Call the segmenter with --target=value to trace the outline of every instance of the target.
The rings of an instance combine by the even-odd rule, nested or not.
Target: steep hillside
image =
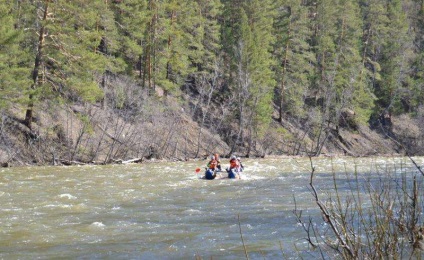
[[[176,160],[203,159],[210,154],[216,152],[228,157],[231,148],[218,133],[202,128],[184,108],[177,106],[178,102],[168,102],[168,108],[150,105],[150,112],[131,117],[121,110],[105,109],[99,105],[74,105],[51,109],[47,102],[37,108],[35,132],[30,132],[22,123],[23,109],[17,106],[3,114],[0,131],[0,161],[3,166],[79,164],[94,163],[117,163],[128,160],[148,160],[157,159]],[[285,155],[358,156],[403,155],[407,152],[411,155],[423,155],[423,136],[422,121],[404,116],[392,118],[390,124],[374,129],[362,125],[352,132],[345,128],[324,130],[320,142],[303,125],[294,123],[287,120],[281,124],[274,121],[264,137],[255,146],[251,156]],[[237,147],[235,153],[241,156],[245,156],[245,147]]]
[[[32,134],[19,120],[21,109],[16,109],[3,117],[1,130],[0,161],[3,165],[33,165],[58,164],[113,163],[133,159],[154,159],[185,160],[193,158],[203,158],[213,151],[222,153],[229,148],[219,137],[202,128],[202,141],[198,142],[199,128],[187,115],[170,111],[159,116],[153,116],[150,121],[138,120],[130,120],[110,110],[104,110],[95,105],[75,106],[69,107],[65,106],[52,111],[45,107],[38,112],[35,130]]]

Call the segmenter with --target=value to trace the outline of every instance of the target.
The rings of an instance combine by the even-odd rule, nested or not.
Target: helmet
[[[213,154],[210,158],[210,159],[214,159],[215,158]]]
[[[231,156],[231,159],[236,159],[236,156],[232,155],[234,156]]]
[[[240,157],[236,157],[238,158],[236,159],[240,161],[242,159]]]

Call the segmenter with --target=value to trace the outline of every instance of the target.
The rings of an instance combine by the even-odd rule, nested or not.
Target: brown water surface
[[[194,170],[199,167],[203,168],[206,162],[151,163],[128,165],[68,167],[29,167],[0,169],[0,259],[66,258],[101,259],[193,259],[197,255],[203,258],[232,259],[246,258],[240,233],[240,228],[250,259],[291,258],[296,260],[299,256],[314,258],[308,253],[296,251],[307,249],[304,232],[297,223],[293,213],[295,196],[298,208],[304,210],[304,215],[320,216],[308,188],[311,166],[308,158],[271,158],[267,159],[248,159],[243,162],[246,167],[242,180],[201,180]],[[356,170],[364,179],[372,173],[384,169],[413,169],[409,158],[318,158],[312,160],[316,170],[316,184],[321,193],[332,189],[333,171],[343,178]],[[420,165],[424,164],[424,158],[415,158]],[[340,191],[347,187],[341,182]]]

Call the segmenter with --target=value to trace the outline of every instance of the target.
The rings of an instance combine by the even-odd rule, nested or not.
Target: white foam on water
[[[290,179],[286,176],[280,176],[276,178],[279,180],[280,180],[284,181]]]
[[[71,204],[64,204],[60,203],[58,204],[48,204],[41,207],[46,208],[61,208],[65,209],[66,208],[71,208],[75,206]],[[35,207],[36,210],[39,207]]]
[[[89,226],[93,227],[97,227],[102,228],[106,226],[101,222],[94,222]]]
[[[58,205],[50,204],[46,204],[48,205],[44,205],[43,208],[54,208],[58,207]]]
[[[191,183],[191,181],[187,180],[183,180],[181,181],[177,183],[176,182],[176,186],[183,186],[184,187]]]
[[[241,177],[240,181],[241,180],[257,180],[266,179],[266,177],[264,176],[259,176],[247,174],[242,174]]]
[[[156,223],[148,222],[144,223],[147,224],[147,228],[150,229],[159,229],[157,228],[161,227],[161,225]],[[157,232],[152,232],[155,233]]]
[[[38,175],[34,176],[35,179],[48,178],[55,178],[56,176],[52,174],[48,175]]]
[[[21,211],[24,209],[20,208],[1,208],[0,210],[4,212],[10,212],[17,211]]]
[[[84,212],[88,210],[88,208],[86,204],[82,203],[79,204],[73,205],[72,205],[71,209],[73,210],[71,211],[78,212]]]
[[[184,213],[193,214],[193,213],[197,214],[201,214],[202,212],[202,211],[194,209],[187,209],[189,210],[185,210]]]
[[[70,194],[60,194],[59,197],[62,198],[66,198],[72,200],[74,200],[78,198]]]
[[[168,248],[169,251],[178,251],[178,247],[175,245],[170,245]]]

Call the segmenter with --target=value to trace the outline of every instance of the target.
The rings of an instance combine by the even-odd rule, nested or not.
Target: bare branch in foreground
[[[313,180],[315,169],[313,165],[311,157],[309,157],[311,165],[311,172],[310,183],[309,183],[312,190],[312,194],[315,199],[315,201],[318,206],[319,207],[324,218],[330,226],[332,230],[337,238],[337,240],[340,244],[345,252],[347,252],[351,258],[356,258],[356,256],[354,252],[347,243],[346,241],[341,234],[337,227],[336,219],[332,218],[332,217],[327,208],[320,200],[317,192],[316,189],[313,184]]]

